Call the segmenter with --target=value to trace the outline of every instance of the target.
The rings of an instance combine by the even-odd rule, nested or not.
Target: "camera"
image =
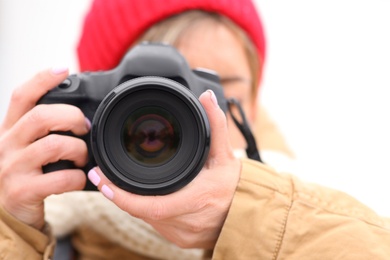
[[[210,125],[204,109],[198,99],[201,93],[209,89],[213,90],[222,109],[226,114],[227,104],[219,78],[215,73],[202,69],[191,69],[183,56],[173,46],[156,43],[142,43],[132,48],[117,67],[109,71],[89,72],[72,75],[40,99],[39,104],[48,104],[61,103],[78,106],[92,123],[91,132],[81,138],[87,143],[89,158],[88,163],[83,169],[86,174],[92,167],[98,165],[108,179],[121,188],[130,192],[145,195],[161,195],[174,192],[186,185],[200,172],[208,156],[210,143]],[[60,161],[43,167],[46,172],[75,167],[70,161]],[[89,180],[84,190],[96,190]],[[60,133],[71,135],[71,133]]]

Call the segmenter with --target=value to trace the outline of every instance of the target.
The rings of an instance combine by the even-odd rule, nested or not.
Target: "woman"
[[[89,172],[88,177],[108,199],[101,198],[100,193],[71,193],[46,201],[49,223],[62,234],[74,233],[73,241],[81,259],[146,257],[171,259],[188,257],[198,258],[203,256],[203,250],[189,251],[176,248],[164,238],[181,247],[211,250],[214,259],[261,259],[266,258],[311,259],[320,257],[325,259],[384,258],[390,253],[390,234],[388,220],[382,219],[347,195],[320,187],[305,184],[291,176],[278,173],[272,168],[248,159],[240,159],[233,154],[245,148],[246,143],[229,119],[227,125],[224,114],[217,106],[213,92],[207,91],[199,98],[210,120],[212,135],[210,156],[204,168],[193,182],[176,192],[165,196],[147,197],[131,194],[117,188],[96,167]],[[257,89],[265,56],[264,38],[259,18],[251,1],[168,1],[162,6],[160,1],[95,1],[86,19],[78,50],[81,70],[109,69],[115,67],[128,49],[138,42],[145,40],[171,43],[182,53],[192,67],[202,67],[214,70],[220,74],[226,97],[236,97],[242,104],[249,119],[254,124],[268,121],[259,117],[256,102]],[[41,166],[61,159],[73,160],[78,167],[86,162],[86,146],[80,139],[50,134],[51,131],[70,130],[79,135],[89,132],[90,124],[76,107],[63,105],[35,106],[36,101],[50,89],[66,78],[67,69],[56,68],[42,73],[14,92],[9,111],[1,128],[0,170],[1,252],[6,258],[50,258],[54,245],[49,226],[45,225],[43,201],[46,196],[82,189],[85,182],[85,174],[77,170],[68,170],[42,175]],[[277,132],[255,129],[261,149],[274,149],[289,154]],[[68,218],[62,217],[63,225],[55,223],[55,208],[61,204],[59,215],[70,213]],[[137,235],[133,233],[132,225],[138,225]],[[140,234],[145,234],[140,244],[136,242]],[[145,221],[140,222],[127,214]],[[76,219],[73,224],[66,221]]]

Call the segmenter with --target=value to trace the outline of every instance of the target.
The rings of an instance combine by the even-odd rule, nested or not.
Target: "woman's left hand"
[[[232,147],[230,146],[226,118],[222,110],[218,107],[214,93],[206,91],[199,98],[207,113],[211,127],[211,144],[209,157],[204,167],[195,179],[179,191],[163,196],[143,196],[130,193],[119,188],[109,181],[98,168],[91,170],[88,175],[90,179],[106,197],[110,199],[120,208],[135,217],[142,219],[153,226],[161,235],[181,247],[186,248],[203,248],[210,249],[214,247],[218,238],[232,201],[240,175],[241,165],[240,160],[234,157]]]

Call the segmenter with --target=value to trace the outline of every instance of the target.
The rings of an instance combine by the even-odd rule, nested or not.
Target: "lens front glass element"
[[[160,107],[142,107],[130,114],[125,122],[122,133],[123,146],[129,157],[138,163],[149,166],[155,166],[163,164],[170,160],[176,153],[180,144],[181,136],[180,125],[174,116],[166,110]]]
[[[146,195],[161,195],[170,193],[179,189],[191,181],[203,167],[208,155],[210,142],[210,128],[206,114],[197,97],[189,89],[175,81],[166,78],[145,76],[126,81],[111,91],[100,104],[96,111],[92,125],[91,136],[92,151],[97,164],[108,178],[119,187],[130,192]]]

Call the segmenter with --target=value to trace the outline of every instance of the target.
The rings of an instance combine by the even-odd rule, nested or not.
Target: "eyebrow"
[[[220,78],[221,84],[240,82],[249,83],[247,84],[252,84],[252,80],[251,79],[239,76],[227,76],[223,77],[221,76]]]

